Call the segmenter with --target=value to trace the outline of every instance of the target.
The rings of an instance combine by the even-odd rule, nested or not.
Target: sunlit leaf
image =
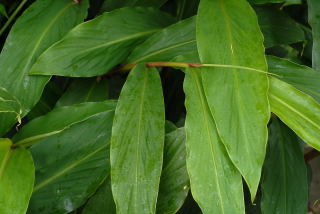
[[[262,167],[265,155],[265,151],[267,140],[267,125],[270,115],[268,99],[268,79],[266,75],[261,73],[243,69],[210,67],[201,69],[204,91],[207,98],[208,104],[217,127],[218,133],[232,161],[241,173],[249,187],[252,199],[254,199],[258,186]],[[259,70],[267,71],[267,66],[264,54],[263,37],[258,25],[257,18],[253,10],[245,0],[230,0],[226,1],[222,0],[213,1],[209,0],[202,0],[200,3],[197,20],[197,41],[200,58],[202,63],[242,66]]]
[[[129,213],[133,214],[150,213],[155,213],[159,185],[162,166],[165,128],[164,107],[160,76],[154,68],[148,68],[142,64],[138,64],[130,73],[125,84],[122,89],[116,110],[114,122],[112,130],[111,147],[111,176],[113,196],[117,207],[117,213]]]

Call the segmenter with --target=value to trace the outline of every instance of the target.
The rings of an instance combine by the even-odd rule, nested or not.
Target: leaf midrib
[[[34,193],[35,193],[40,189],[46,186],[66,173],[79,165],[94,155],[108,146],[108,144],[104,144],[92,152],[82,158],[78,160],[66,167],[59,171],[58,171],[51,176],[35,186],[33,192]]]

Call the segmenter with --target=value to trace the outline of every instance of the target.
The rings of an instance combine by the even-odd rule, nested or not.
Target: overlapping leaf
[[[289,44],[304,41],[305,39],[304,33],[300,26],[287,15],[283,12],[274,8],[270,7],[255,7],[255,11],[257,14],[260,27],[265,39],[264,43],[266,47],[270,47],[281,44]]]
[[[133,63],[153,61],[166,61],[170,60],[175,57],[184,53],[196,50],[195,29],[195,17],[187,19],[170,26],[155,34],[148,39],[133,50],[127,61],[129,63]]]
[[[268,71],[272,73],[277,74],[275,77],[292,85],[298,89],[310,95],[320,103],[320,89],[319,85],[320,81],[320,73],[315,71],[309,67],[302,65],[297,64],[290,61],[286,59],[282,59],[277,57],[272,56],[268,56],[267,58],[269,69],[268,67]]]
[[[57,107],[70,105],[78,103],[103,101],[107,99],[108,97],[109,86],[108,81],[107,79],[103,79],[99,81],[95,79],[90,79],[84,78],[86,79],[76,79],[71,83],[69,87],[66,91],[61,97],[56,104]]]
[[[98,188],[110,172],[109,161],[109,143],[114,112],[114,110],[110,110],[93,115],[86,120],[76,124],[58,134],[42,139],[30,149],[34,158],[36,169],[36,182],[28,211],[29,214],[38,213],[68,213],[76,209],[84,203]]]
[[[249,187],[252,199],[254,199],[258,186],[262,167],[265,155],[265,151],[267,140],[267,125],[270,114],[268,99],[268,77],[264,74],[244,69],[228,68],[220,68],[214,67],[201,69],[204,91],[206,95],[209,107],[215,121],[219,135],[227,150],[230,157],[245,179]],[[202,0],[200,3],[197,20],[197,41],[200,58],[202,63],[242,66],[264,71],[268,70],[264,54],[263,37],[260,31],[255,13],[248,3],[244,0],[230,0],[226,1],[222,0],[213,1],[209,0]]]
[[[261,183],[262,194],[261,209],[263,214],[296,214],[307,213],[308,193],[308,184],[306,164],[304,160],[301,146],[297,137],[293,132],[276,118],[273,118],[270,128],[270,134],[268,146],[268,151],[264,166],[262,184]]]
[[[318,103],[311,97],[298,90],[292,86],[284,82],[273,77],[269,77],[270,87],[269,94],[269,98],[272,112],[273,112],[285,123],[301,138],[306,142],[318,150],[320,150],[320,104]]]
[[[311,25],[313,38],[312,58],[312,63],[313,67],[316,71],[320,71],[320,2],[317,0],[308,0],[308,14],[309,24]]]
[[[159,191],[159,195],[157,201],[157,212],[155,213],[162,214],[164,213],[169,214],[173,214],[177,212],[183,204],[188,194],[189,190],[189,178],[187,173],[186,164],[185,132],[184,129],[180,128],[167,134],[165,138],[164,155],[164,159]]]
[[[82,211],[82,214],[115,214],[116,212],[116,207],[112,196],[111,187],[111,182],[110,175],[99,188],[96,193],[92,196],[86,204]]]
[[[132,214],[149,213],[155,213],[159,185],[162,166],[165,128],[164,107],[161,83],[159,75],[155,68],[151,69],[142,64],[138,64],[130,73],[125,84],[122,89],[116,110],[114,122],[112,130],[111,147],[111,176],[113,196],[117,207],[117,213],[128,213]]]
[[[245,213],[244,208],[243,200],[242,179],[240,174],[231,161],[223,144],[218,134],[212,114],[209,108],[203,88],[201,77],[198,69],[191,69],[186,71],[186,75],[184,85],[184,89],[186,96],[186,107],[187,113],[185,125],[186,134],[187,160],[187,167],[189,175],[192,193],[193,197],[197,202],[204,214],[219,213]]]
[[[23,148],[19,148],[11,149],[12,143],[9,139],[0,139],[0,206],[0,213],[7,214],[25,214],[28,206],[29,200],[31,196],[32,191],[34,182],[34,166],[32,158],[30,152]]]
[[[70,128],[73,125],[80,122],[85,120],[94,115],[105,111],[114,110],[116,105],[116,101],[104,101],[106,102],[92,103],[87,103],[79,104],[71,106],[67,106],[54,109],[53,111],[44,116],[36,118],[23,127],[13,138],[14,142],[25,145],[32,144],[42,139],[59,133]]]
[[[103,9],[101,10],[106,11],[111,11],[115,9],[123,7],[142,6],[146,6],[150,7],[150,6],[159,8],[159,7],[163,5],[167,0],[120,0],[122,1],[116,0],[106,0],[103,6],[102,7]]]
[[[60,41],[46,51],[41,56],[31,70],[31,74],[54,75],[85,77],[100,75],[105,73],[115,66],[122,62],[128,56],[130,52],[135,46],[143,41],[149,36],[167,25],[172,23],[172,19],[169,15],[152,8],[147,8],[137,7],[135,8],[122,8],[109,13],[106,13],[90,21],[79,25],[72,30]]]
[[[36,104],[39,99],[45,84],[48,80],[48,77],[31,76],[27,75],[31,67],[41,53],[47,48],[62,37],[68,31],[74,26],[80,22],[86,17],[88,5],[88,1],[84,0],[77,4],[73,1],[59,0],[38,0],[28,8],[16,22],[8,36],[0,56],[0,68],[1,72],[0,87],[6,88],[9,92],[19,100],[23,108],[23,116]],[[11,126],[16,121],[11,121]]]

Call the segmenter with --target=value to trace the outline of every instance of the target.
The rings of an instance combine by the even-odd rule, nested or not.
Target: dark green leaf
[[[61,214],[68,213],[76,209],[84,203],[94,193],[110,172],[109,161],[109,143],[114,112],[112,109],[95,115],[82,122],[76,124],[64,131],[55,135],[43,139],[30,148],[35,161],[36,169],[36,182],[28,211],[31,214],[37,213],[56,214]]]
[[[102,8],[103,11],[111,11],[115,9],[123,7],[142,6],[149,6],[156,7],[158,8],[164,4],[167,0],[120,0],[122,1],[116,0],[106,0]]]
[[[272,56],[268,56],[267,59],[269,67],[269,72],[277,74],[277,78],[290,84],[291,84],[298,89],[308,94],[314,98],[320,103],[320,89],[319,85],[320,81],[320,73],[313,70],[312,68],[294,63],[286,59],[282,59],[277,57]]]
[[[226,148],[231,159],[243,176],[249,187],[253,201],[258,187],[262,167],[265,155],[265,151],[267,140],[267,125],[270,115],[268,99],[268,77],[264,74],[243,69],[210,67],[201,69],[204,91],[206,95],[209,107],[211,111],[216,124],[219,135]],[[201,0],[197,20],[197,41],[200,58],[202,63],[212,63],[216,64],[242,66],[252,69],[267,71],[267,65],[264,54],[263,37],[260,31],[255,13],[248,3],[244,0],[218,0],[214,1],[210,0]]]
[[[262,192],[262,198],[261,205],[262,213],[269,214],[298,214],[307,213],[308,195],[308,189],[307,170],[303,155],[301,146],[297,137],[291,130],[278,120],[275,117],[272,121],[270,128],[270,134],[267,153],[263,171],[263,177],[261,186]]]
[[[175,57],[184,53],[196,50],[195,29],[195,18],[197,17],[193,17],[182,21],[168,27],[155,34],[149,38],[143,43],[134,49],[128,59],[128,63],[133,63],[153,61],[166,61],[170,60]]]
[[[211,113],[204,93],[200,74],[200,70],[194,68],[187,71],[184,84],[184,89],[186,96],[186,104],[187,113],[185,126],[186,134],[187,160],[187,165],[193,198],[197,201],[203,213],[207,214],[212,213],[245,213],[244,209],[242,183],[241,175],[232,163],[222,142],[218,135],[214,120]]]
[[[94,102],[103,101],[107,99],[108,97],[109,86],[108,81],[107,79],[103,79],[99,81],[97,81],[95,77],[94,79],[75,79],[71,84],[67,90],[63,95],[58,101],[56,105],[57,107],[62,106],[70,105],[79,103],[88,102]]]
[[[272,7],[255,7],[255,10],[258,16],[258,20],[265,39],[264,43],[266,47],[271,47],[276,45],[285,44],[289,44],[304,41],[305,39],[304,33],[300,26],[287,15],[283,12]]]
[[[0,214],[25,214],[28,206],[29,200],[31,196],[34,182],[34,166],[32,157],[29,151],[23,148],[19,148],[11,149],[12,143],[9,139],[0,139],[0,205]]]
[[[6,88],[9,92],[19,100],[23,108],[23,116],[39,101],[43,89],[49,78],[47,77],[31,76],[27,75],[31,67],[41,53],[51,45],[58,40],[75,25],[80,22],[86,17],[88,5],[88,1],[84,0],[77,4],[72,1],[60,0],[38,0],[27,9],[17,21],[12,28],[6,41],[0,56],[0,68],[1,72],[0,87]],[[10,123],[13,125],[14,121]]]
[[[301,0],[249,0],[250,3],[255,4],[259,4],[274,3],[285,3],[285,5],[296,4],[301,4]]]
[[[109,176],[99,188],[97,192],[91,197],[85,206],[82,212],[82,214],[116,214],[116,207],[113,198],[111,190],[111,181]]]
[[[157,214],[173,214],[177,212],[183,204],[188,194],[189,190],[189,178],[187,173],[186,164],[185,132],[184,129],[180,128],[166,135],[165,141],[164,154],[164,159],[163,166],[160,183],[159,191],[159,195],[157,201]]]
[[[31,70],[32,74],[71,76],[78,77],[87,77],[99,75],[106,73],[112,68],[126,59],[130,52],[135,46],[143,41],[149,36],[172,22],[172,18],[168,15],[153,8],[146,8],[139,7],[135,8],[122,8],[109,13],[105,13],[95,19],[79,25],[69,32],[66,37],[47,50],[38,60]]]
[[[116,110],[114,122],[112,130],[111,149],[111,177],[113,194],[117,207],[117,213],[128,213],[133,214],[150,213],[155,213],[159,185],[162,166],[165,128],[165,119],[163,98],[160,77],[155,68],[147,68],[142,64],[138,64],[130,73],[122,90],[120,96]]]
[[[98,113],[110,110],[114,110],[116,105],[116,101],[107,101],[99,103],[88,103],[78,104],[71,106],[67,106],[54,109],[53,111],[44,116],[36,118],[23,127],[13,138],[14,142],[26,145],[31,144],[42,139],[59,133],[70,128],[75,124],[81,122]]]
[[[308,13],[309,24],[311,25],[313,38],[312,61],[313,68],[317,71],[320,71],[320,1],[318,0],[308,0],[308,9],[309,15]]]
[[[0,15],[2,15],[6,17],[7,18],[8,18],[8,14],[7,13],[4,5],[0,3]]]
[[[320,104],[316,102],[313,98],[306,94],[298,90],[292,86],[284,82],[273,77],[269,77],[270,86],[269,93],[269,98],[272,112],[273,112],[287,125],[301,138],[307,143],[318,150],[320,150]]]

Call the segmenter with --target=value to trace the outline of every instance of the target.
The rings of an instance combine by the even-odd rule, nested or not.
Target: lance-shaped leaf
[[[108,97],[109,86],[108,81],[107,79],[103,79],[99,81],[96,80],[96,78],[91,79],[83,78],[85,79],[80,78],[82,79],[76,79],[71,83],[69,87],[66,91],[61,97],[56,104],[56,107],[63,106],[71,105],[73,104],[87,102],[94,102],[103,101],[107,99]]]
[[[134,49],[128,59],[128,63],[134,63],[152,61],[166,61],[170,60],[175,57],[184,53],[196,50],[195,20],[195,16],[172,25],[156,33]]]
[[[266,47],[271,47],[276,45],[285,44],[289,44],[304,41],[305,39],[304,33],[300,26],[287,15],[283,12],[272,7],[255,7],[255,12],[257,13],[259,24],[263,33],[265,39],[264,43]]]
[[[11,126],[13,121],[18,122],[20,122],[20,120],[22,112],[21,106],[18,100],[9,93],[8,93],[6,89],[0,87],[0,136],[1,136],[10,129]]]
[[[177,212],[183,204],[188,194],[189,190],[189,178],[187,173],[186,164],[185,132],[183,128],[181,128],[166,134],[165,138],[164,155],[164,159],[163,166],[160,183],[159,194],[157,201],[157,214],[173,214]]]
[[[190,180],[192,194],[204,214],[217,213],[245,213],[243,200],[242,179],[240,174],[231,161],[223,144],[218,135],[214,120],[208,105],[204,92],[200,74],[201,70],[191,69],[186,71],[184,86],[184,90],[186,95],[186,107],[187,113],[185,125],[186,135],[187,159],[187,168]]]
[[[263,177],[261,186],[262,192],[262,196],[261,207],[262,213],[269,214],[271,213],[276,214],[296,214],[307,213],[308,195],[308,187],[307,170],[303,155],[301,146],[297,137],[292,131],[277,119],[274,118],[270,126],[270,134],[266,159],[263,170]]]
[[[116,103],[115,101],[104,101],[106,102],[88,103],[78,104],[71,106],[67,106],[54,109],[54,110],[46,115],[37,118],[33,120],[26,125],[15,135],[13,139],[15,143],[25,145],[32,144],[42,139],[59,133],[69,128],[73,125],[77,123],[81,122],[98,113],[115,109]],[[49,125],[43,125],[47,123]]]
[[[314,98],[320,103],[320,89],[319,85],[320,81],[320,73],[307,66],[297,64],[288,60],[272,56],[267,56],[268,66],[269,66],[268,70],[269,72],[277,74],[275,77],[292,85],[298,89],[308,94]]]
[[[114,110],[109,110],[95,115],[82,122],[74,125],[68,129],[58,134],[42,139],[30,149],[34,158],[36,169],[36,182],[30,203],[28,213],[45,213],[49,214],[64,213],[68,213],[76,209],[85,203],[88,198],[95,192],[110,172],[109,161],[109,143],[114,112]]]
[[[211,111],[216,124],[219,135],[226,148],[231,159],[243,176],[249,187],[253,200],[258,187],[262,167],[264,159],[267,140],[267,125],[270,115],[269,105],[267,97],[268,89],[268,79],[266,75],[258,72],[245,69],[227,68],[219,68],[214,67],[201,69],[204,90],[207,98],[209,107]],[[202,0],[200,3],[197,20],[197,41],[201,63],[210,63],[226,65],[244,66],[250,69],[267,70],[267,66],[264,54],[263,37],[260,31],[255,13],[248,3],[244,0]]]
[[[269,77],[270,87],[269,94],[269,98],[272,112],[274,113],[301,138],[307,143],[316,149],[320,151],[320,104],[316,102],[313,98],[306,94],[298,90],[292,86],[284,82],[273,77]]]
[[[308,16],[309,24],[311,25],[313,38],[312,58],[312,64],[313,68],[317,71],[320,71],[320,1],[316,0],[308,0]]]
[[[12,143],[9,139],[0,139],[0,206],[0,213],[7,214],[25,214],[28,206],[29,200],[31,196],[34,183],[34,166],[32,157],[29,151],[23,148],[19,148],[11,149]]]
[[[0,68],[1,72],[0,87],[6,88],[9,92],[19,100],[23,108],[23,116],[36,104],[40,97],[43,89],[49,78],[47,77],[31,76],[27,75],[31,67],[42,52],[55,42],[61,38],[73,27],[82,21],[87,16],[88,1],[84,0],[77,4],[71,0],[38,0],[28,8],[17,21],[12,28],[6,41],[0,56]],[[11,124],[12,126],[15,121],[12,121]]]
[[[142,64],[138,64],[130,73],[125,84],[122,89],[116,110],[114,122],[112,130],[111,147],[111,176],[113,196],[117,207],[117,213],[128,213],[132,214],[149,213],[155,213],[159,185],[162,166],[165,128],[164,107],[161,83],[159,75],[155,68],[151,69]]]
[[[146,8],[138,7],[136,8],[122,8],[109,13],[106,13],[90,21],[79,25],[73,29],[60,41],[46,51],[41,55],[36,63],[31,70],[31,74],[54,75],[81,77],[89,77],[104,74],[112,68],[122,62],[129,55],[131,50],[138,44],[145,40],[149,36],[172,22],[172,18],[168,15],[153,8]]]
[[[111,188],[111,182],[110,175],[99,188],[95,194],[89,199],[82,211],[82,214],[115,214],[116,212],[116,207],[113,198]]]
[[[141,6],[150,7],[156,7],[158,8],[162,6],[167,0],[120,0],[122,1],[116,0],[106,0],[102,7],[103,12],[104,11],[111,11],[118,8],[125,7]]]

